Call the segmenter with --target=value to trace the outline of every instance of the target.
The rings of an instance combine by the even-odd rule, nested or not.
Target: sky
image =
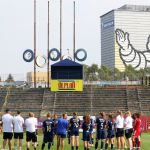
[[[23,60],[23,52],[27,49],[32,49],[32,51],[34,47],[33,40],[33,5],[34,0],[0,0],[0,75],[2,79],[6,78],[7,74],[10,73],[14,75],[19,81],[25,78],[27,72],[33,71],[33,62],[28,63]],[[84,48],[87,52],[88,58],[83,62],[82,63],[90,65],[94,63],[100,65],[101,61],[101,55],[100,48],[101,50],[100,35],[100,16],[104,14],[113,9],[116,9],[126,4],[143,5],[150,5],[150,0],[62,0],[63,4],[62,14],[63,18],[62,23],[62,51],[63,55],[67,54],[67,50],[68,48],[71,55],[73,47],[73,1],[77,2],[76,3],[76,50],[80,48]],[[46,55],[47,47],[47,4],[48,0],[37,0],[37,55]],[[59,49],[59,4],[60,0],[50,0],[50,49],[55,48]],[[46,71],[46,66],[42,69],[37,67],[37,71]],[[54,63],[53,61],[49,63]]]

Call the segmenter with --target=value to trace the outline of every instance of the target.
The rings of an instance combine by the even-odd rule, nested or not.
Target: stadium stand
[[[34,89],[24,90],[16,89],[12,89],[9,94],[6,107],[10,109],[11,111],[15,113],[17,109],[21,111],[23,116],[26,117],[28,116],[28,112],[32,111],[33,113],[34,111],[35,116],[38,117],[40,116],[41,108],[42,110],[43,95],[44,89]]]
[[[0,109],[2,112],[2,108],[5,102],[5,98],[7,94],[7,90],[3,88],[0,88]]]
[[[150,115],[150,89],[149,88],[145,88],[143,89],[138,89],[140,102],[141,108],[141,110],[142,108],[141,113],[145,115]]]
[[[83,92],[51,92],[50,89],[30,89],[26,90],[20,89],[9,89],[9,93],[7,89],[0,89],[0,108],[2,113],[5,108],[9,108],[14,112],[17,110],[21,110],[24,117],[27,117],[29,112],[31,111],[35,113],[35,116],[39,118],[44,116],[48,111],[52,113],[56,113],[60,115],[64,112],[70,113],[74,112],[78,112],[78,115],[84,115],[85,113],[89,113],[92,115],[94,115],[100,111],[113,112],[119,109],[123,111],[129,110],[132,112],[140,112],[144,115],[150,115],[150,88],[138,87],[133,88],[127,87],[119,87],[119,86],[114,88],[94,86],[89,85],[84,87]]]
[[[138,89],[136,88],[134,89],[126,89],[127,101],[128,111],[129,109],[132,113],[141,112],[140,101],[138,94]]]
[[[127,109],[126,91],[125,89],[110,89],[100,88],[96,88],[92,91],[91,91],[93,95],[92,100],[93,98],[93,108],[96,113],[100,111],[111,112],[115,112],[113,111],[120,109],[118,110],[126,111]]]

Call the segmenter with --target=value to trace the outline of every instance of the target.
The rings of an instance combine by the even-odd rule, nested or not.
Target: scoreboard
[[[52,65],[51,66],[51,91],[83,91],[83,65],[80,64],[68,59],[66,59],[61,61],[60,61]]]

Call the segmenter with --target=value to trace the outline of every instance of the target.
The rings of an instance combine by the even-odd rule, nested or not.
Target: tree
[[[129,66],[126,66],[125,71],[125,76],[129,78],[129,80],[134,81],[138,80],[138,75],[137,77],[138,71],[136,71],[131,65],[127,65]]]
[[[124,76],[124,72],[119,71],[119,69],[115,68],[112,70],[112,77],[114,81],[116,81],[123,80]]]
[[[92,81],[97,81],[98,79],[98,74],[99,68],[97,64],[92,64],[89,68],[89,80]]]
[[[14,79],[12,75],[10,73],[5,81],[8,82],[14,82]]]
[[[112,73],[110,69],[106,66],[103,66],[103,64],[99,70],[99,76],[101,80],[105,80],[108,81],[112,80]]]
[[[88,81],[89,73],[89,66],[85,64],[84,63],[83,68],[84,80],[87,81]]]

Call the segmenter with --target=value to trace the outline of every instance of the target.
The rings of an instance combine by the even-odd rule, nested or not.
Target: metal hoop
[[[24,61],[29,62],[31,62],[34,58],[34,54],[32,50],[30,49],[28,49],[24,51],[23,56]],[[26,54],[29,53],[31,57],[29,58],[26,57]]]
[[[37,66],[41,68],[43,68],[46,64],[47,60],[45,56],[43,56],[45,55],[41,56],[40,55],[36,57],[36,61],[35,61]],[[43,59],[44,61],[44,63],[40,64],[42,62],[38,61],[38,59]]]
[[[78,61],[82,61],[86,60],[87,56],[87,54],[86,50],[82,49],[78,49],[75,53],[75,57]],[[79,58],[78,55],[81,51],[82,52],[84,53],[84,57],[83,58]]]
[[[60,51],[58,49],[54,48],[50,50],[49,53],[49,59],[53,61],[58,61],[56,60],[60,59]],[[54,52],[58,53],[56,54],[58,55],[54,58],[51,57],[51,54]]]

